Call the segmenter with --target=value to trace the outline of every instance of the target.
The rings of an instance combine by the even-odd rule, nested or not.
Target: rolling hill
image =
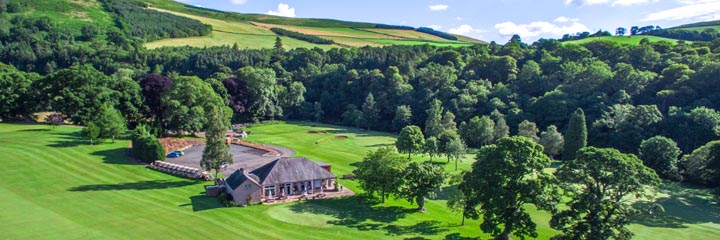
[[[279,35],[269,29],[278,28],[333,41],[333,44],[318,44],[285,36],[281,37],[285,48],[291,49],[300,47],[311,48],[318,47],[324,49],[339,47],[385,46],[392,45],[420,45],[427,44],[441,46],[466,46],[476,44],[486,44],[486,42],[463,36],[451,35],[452,40],[417,31],[413,28],[371,23],[353,22],[328,19],[314,19],[290,18],[259,14],[246,14],[220,11],[192,6],[171,0],[136,0],[127,2],[112,0],[8,0],[15,9],[10,15],[14,16],[47,17],[59,26],[79,34],[83,27],[90,25],[106,31],[116,26],[124,26],[129,33],[137,37],[145,39],[145,46],[150,49],[167,46],[187,46],[202,47],[232,45],[247,49],[271,48]],[[132,21],[143,22],[143,18],[151,15],[155,15],[153,20],[164,20],[166,25],[178,25],[187,20],[212,26],[212,31],[207,34],[193,30],[177,34],[169,32],[159,36],[152,35],[158,29],[137,29]],[[156,11],[162,14],[152,14]],[[138,5],[145,9],[139,9]]]
[[[315,44],[287,37],[282,37],[284,46],[288,48],[305,47],[317,47],[325,49],[336,47],[353,47],[399,45],[419,45],[426,44],[442,46],[466,46],[474,44],[485,44],[486,42],[463,36],[454,36],[458,39],[451,40],[429,34],[407,29],[389,29],[384,27],[380,28],[379,24],[351,22],[327,19],[310,19],[290,18],[258,14],[244,14],[219,11],[191,6],[168,0],[146,0],[152,9],[194,19],[213,26],[213,31],[209,36],[165,39],[146,43],[147,48],[154,48],[168,46],[209,46],[232,45],[236,43],[241,48],[268,48],[273,46],[275,39],[278,35],[272,32],[270,28],[279,28],[304,34],[315,36],[336,42],[330,45]]]

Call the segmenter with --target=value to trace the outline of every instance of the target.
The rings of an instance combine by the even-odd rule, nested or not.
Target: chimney
[[[239,169],[243,175],[247,175],[247,172],[245,168],[241,168]]]

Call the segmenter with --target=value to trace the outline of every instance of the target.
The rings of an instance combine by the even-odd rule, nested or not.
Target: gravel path
[[[228,176],[237,169],[244,168],[250,171],[281,157],[292,157],[296,152],[291,149],[282,147],[266,145],[278,151],[282,156],[261,156],[267,152],[260,150],[247,147],[240,145],[233,144],[229,147],[232,154],[234,163],[230,165],[226,168],[221,170],[222,175]],[[200,146],[193,146],[185,150],[183,156],[176,158],[166,158],[167,162],[173,163],[189,167],[197,168],[201,169],[200,165],[200,161],[202,157],[202,153],[205,147],[204,145]]]

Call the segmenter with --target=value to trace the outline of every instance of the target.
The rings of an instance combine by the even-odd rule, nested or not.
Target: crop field
[[[194,46],[198,47],[232,45],[237,43],[240,48],[272,48],[276,36],[270,29],[275,27],[328,39],[335,41],[336,45],[320,45],[285,37],[282,38],[284,47],[291,49],[300,47],[309,48],[318,47],[324,49],[336,47],[353,47],[399,45],[420,45],[427,44],[439,46],[467,46],[472,44],[465,41],[451,41],[423,33],[407,30],[399,30],[364,28],[334,27],[315,27],[299,25],[285,25],[251,21],[239,21],[223,20],[157,8],[151,8],[158,11],[166,12],[194,19],[213,26],[213,31],[210,36],[164,39],[146,43],[146,47],[150,49],[168,46]]]
[[[650,42],[654,42],[665,41],[675,44],[678,40],[668,38],[653,36],[647,36],[643,35],[641,36],[617,36],[595,37],[591,37],[579,40],[571,41],[564,42],[563,44],[582,44],[594,41],[600,40],[613,41],[623,44],[638,45],[642,39],[647,38]],[[685,41],[688,42],[690,41]]]
[[[59,127],[53,130],[46,125],[2,123],[0,127],[0,165],[4,170],[0,178],[0,222],[0,239],[59,239],[216,238],[221,237],[242,238],[247,237],[271,239],[405,239],[409,238],[440,239],[490,238],[479,230],[479,220],[468,220],[465,226],[459,226],[460,216],[445,209],[446,191],[440,192],[437,198],[427,202],[427,212],[419,213],[403,199],[391,199],[385,204],[361,202],[358,197],[331,199],[276,205],[260,205],[243,208],[237,207],[228,208],[220,206],[217,199],[203,196],[203,186],[210,183],[183,179],[150,170],[126,160],[128,141],[90,145],[80,135],[80,128],[68,126]],[[318,125],[296,122],[289,123],[277,122],[249,127],[250,141],[288,147],[297,151],[297,155],[332,164],[333,172],[338,175],[351,172],[354,168],[353,163],[360,161],[367,151],[383,146],[393,145],[395,135],[329,125]],[[639,219],[630,227],[636,234],[636,239],[658,239],[670,237],[680,239],[710,239],[720,234],[720,208],[710,191],[676,184],[665,184],[656,202],[664,206],[665,212]],[[540,239],[547,239],[555,232],[547,226],[550,215],[530,209],[534,220],[538,223]],[[342,184],[356,192],[362,192],[353,180],[341,180]],[[460,163],[460,170],[469,169],[472,161],[468,159]],[[456,173],[453,163],[448,163],[445,168],[452,174]],[[428,157],[414,156],[415,161],[426,161]],[[435,162],[442,163],[446,160],[436,158]]]

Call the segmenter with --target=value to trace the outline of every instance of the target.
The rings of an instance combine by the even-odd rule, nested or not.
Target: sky
[[[574,33],[586,31],[595,32],[602,29],[614,33],[616,28],[623,27],[655,25],[665,28],[702,21],[720,20],[720,0],[411,0],[369,0],[353,1],[331,0],[176,0],[188,4],[226,11],[245,13],[258,13],[300,18],[325,18],[352,21],[404,25],[416,27],[431,27],[438,30],[467,36],[486,41],[507,42],[514,33],[520,35],[523,41],[530,43],[540,38],[558,38],[567,33]]]

